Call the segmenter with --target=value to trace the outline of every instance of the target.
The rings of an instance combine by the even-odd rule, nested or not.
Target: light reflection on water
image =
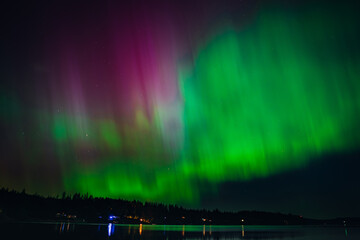
[[[67,222],[63,222],[59,223],[56,223],[55,228],[56,229],[58,230],[59,234],[66,232],[73,232],[75,229],[75,224],[74,224]]]
[[[277,239],[288,240],[301,240],[310,239],[315,240],[350,239],[360,239],[360,228],[352,227],[318,227],[292,226],[250,226],[246,225],[234,226],[200,225],[145,225],[141,224],[127,225],[108,223],[110,224],[86,224],[78,223],[60,222],[58,223],[38,223],[0,224],[0,240],[7,231],[12,231],[13,239],[35,239],[40,235],[50,239],[56,238],[69,240],[72,239],[97,239],[101,240],[110,239],[202,239],[255,239],[259,240],[266,239],[279,240]]]
[[[124,234],[132,238],[137,237],[145,237],[149,238],[149,236],[143,236],[143,231],[148,233],[151,235],[162,232],[162,238],[181,239],[218,239],[219,236],[222,239],[249,239],[281,239],[285,240],[290,239],[307,239],[313,234],[312,238],[321,239],[340,239],[338,238],[348,239],[348,229],[345,224],[343,228],[339,227],[327,227],[283,226],[250,226],[242,225],[238,226],[196,225],[158,225],[128,224],[130,225],[108,223],[110,224],[85,224],[63,223],[57,223],[56,227],[59,233],[74,231],[76,225],[81,226],[96,226],[98,232],[101,233],[105,226],[107,227],[107,236],[110,237],[115,238],[121,235],[123,240]],[[360,237],[360,228],[352,228],[356,230],[354,236]],[[217,238],[211,237],[214,231],[217,237]],[[115,235],[115,229],[119,232],[118,236]],[[150,239],[156,239],[159,237],[150,237]],[[249,234],[245,236],[246,230]]]
[[[108,235],[109,237],[114,234],[115,229],[115,225],[111,223],[109,223],[108,226]]]

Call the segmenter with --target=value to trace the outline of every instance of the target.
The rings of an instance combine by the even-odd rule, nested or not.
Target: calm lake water
[[[96,239],[100,240],[119,239],[255,239],[259,240],[264,239],[300,240],[307,239],[311,240],[352,239],[360,240],[360,228],[354,227],[347,228],[345,227],[321,227],[299,226],[232,226],[170,225],[132,225],[110,224],[82,224],[60,223],[9,223],[5,224],[0,224],[0,239]]]

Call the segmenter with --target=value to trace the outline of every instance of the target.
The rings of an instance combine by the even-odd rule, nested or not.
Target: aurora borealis
[[[2,135],[0,170],[0,186],[53,195],[68,192],[88,193],[97,196],[181,204],[199,208],[208,196],[220,196],[222,185],[232,181],[243,184],[292,172],[306,170],[312,163],[327,166],[326,156],[359,151],[360,145],[360,42],[358,14],[355,6],[321,1],[315,4],[310,1],[206,1],[188,2],[138,1],[123,3],[109,1],[95,4],[53,2],[21,8],[15,7],[16,16],[9,13],[5,39],[2,43],[0,99],[0,124]]]

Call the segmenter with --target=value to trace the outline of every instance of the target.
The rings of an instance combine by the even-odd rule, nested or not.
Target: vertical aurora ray
[[[5,130],[13,148],[7,151],[5,156],[9,159],[20,158],[19,163],[24,169],[14,187],[21,189],[27,181],[29,191],[46,192],[87,192],[95,196],[105,196],[196,205],[200,202],[204,193],[216,194],[220,184],[227,181],[248,181],[303,167],[325,154],[348,151],[359,148],[360,84],[360,51],[357,44],[359,27],[353,12],[334,8],[310,10],[306,8],[297,11],[268,4],[256,11],[249,21],[239,23],[220,18],[213,24],[178,24],[188,19],[157,9],[132,9],[131,13],[120,14],[110,11],[111,19],[107,29],[77,26],[59,30],[49,48],[54,49],[49,61],[46,79],[41,85],[47,94],[36,96],[36,104],[18,100],[17,96],[0,91],[0,127],[18,131],[17,137],[11,137],[10,130]],[[43,187],[40,180],[34,174],[40,165],[45,169],[57,168],[54,182]],[[6,183],[6,170],[12,170],[1,162],[0,181]],[[31,121],[24,137],[18,129],[26,129],[26,124],[21,119],[30,116]],[[334,15],[341,16],[341,21],[334,20]],[[21,150],[14,155],[14,146]],[[34,140],[27,139],[29,132]]]

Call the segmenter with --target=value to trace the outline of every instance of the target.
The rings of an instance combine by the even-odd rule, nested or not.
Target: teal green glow
[[[108,147],[114,149],[120,149],[121,145],[121,142],[120,137],[117,133],[117,131],[115,123],[110,121],[111,122],[103,122],[100,127],[101,134]]]

